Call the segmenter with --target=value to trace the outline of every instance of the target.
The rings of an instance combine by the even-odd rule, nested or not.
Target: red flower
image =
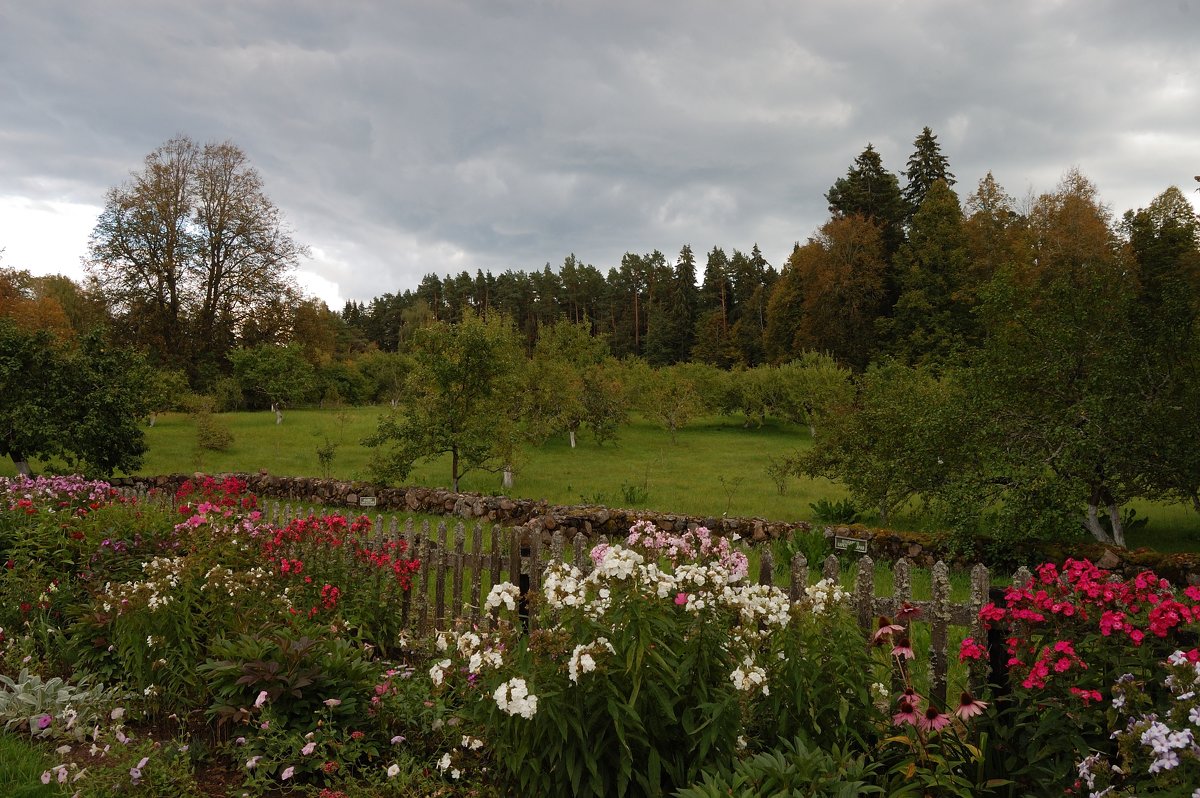
[[[959,656],[960,662],[968,660],[980,660],[986,657],[987,653],[986,649],[980,645],[971,637],[967,637],[961,642]]]

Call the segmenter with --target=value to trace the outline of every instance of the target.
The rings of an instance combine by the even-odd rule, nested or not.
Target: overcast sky
[[[1116,214],[1145,205],[1173,183],[1197,201],[1193,176],[1200,173],[1200,0],[1018,2],[794,0],[763,2],[586,1],[358,2],[319,0],[0,0],[0,244],[4,266],[81,277],[80,259],[108,188],[124,181],[156,147],[180,132],[198,141],[231,140],[245,150],[298,239],[312,248],[300,281],[332,306],[415,287],[424,273],[557,267],[568,253],[607,272],[626,251],[662,250],[673,260],[681,246],[748,250],[755,242],[775,266],[828,217],[824,194],[870,141],[889,169],[901,174],[922,126],[933,128],[965,198],[989,169],[1013,196],[1049,191],[1072,165],[1093,180]]]

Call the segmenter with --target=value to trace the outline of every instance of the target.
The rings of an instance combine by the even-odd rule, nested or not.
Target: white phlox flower
[[[439,686],[443,683],[446,671],[451,668],[451,660],[444,659],[434,664],[430,669],[429,674],[434,686]]]
[[[724,588],[721,594],[722,602],[727,606],[738,611],[742,624],[748,627],[755,627],[760,623],[781,628],[786,627],[790,619],[791,603],[786,593],[777,587],[766,585],[742,585]]]
[[[577,684],[581,673],[589,673],[595,670],[596,666],[594,655],[605,649],[610,653],[614,653],[614,649],[606,638],[602,637],[589,644],[576,645],[568,662],[568,670],[570,681]]]
[[[498,608],[502,605],[511,611],[515,611],[520,597],[519,587],[509,582],[503,582],[492,587],[484,603],[483,611],[488,612]]]
[[[617,580],[630,579],[636,571],[637,566],[644,563],[644,557],[639,553],[615,544],[604,549],[598,561],[592,575]]]
[[[527,685],[524,679],[515,677],[507,682],[499,686],[494,693],[493,697],[499,709],[512,716],[520,716],[530,720],[536,713],[538,700],[537,696],[529,693]]]
[[[818,615],[825,614],[827,610],[846,600],[849,594],[842,590],[840,586],[835,581],[828,579],[822,579],[815,584],[805,588],[805,592],[812,606],[812,612]]]
[[[764,669],[754,664],[752,659],[747,657],[740,666],[730,674],[730,678],[737,690],[747,692],[761,690],[763,696],[769,695],[769,687],[766,681],[766,673]]]
[[[542,586],[542,594],[547,603],[554,609],[561,609],[565,607],[579,607],[585,603],[585,584],[582,572],[574,566],[564,563],[553,563],[543,573]]]

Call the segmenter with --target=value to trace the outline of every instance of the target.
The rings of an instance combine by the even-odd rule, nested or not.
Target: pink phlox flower
[[[986,649],[978,643],[972,637],[967,637],[961,642],[959,656],[960,662],[968,660],[979,660],[984,658],[987,654]]]

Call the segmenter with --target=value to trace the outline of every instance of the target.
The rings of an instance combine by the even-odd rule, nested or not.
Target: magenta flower
[[[688,599],[688,594],[684,592],[679,592],[675,598],[674,601],[675,604],[681,606],[686,604]]]
[[[897,637],[897,639],[891,653],[893,657],[908,659],[913,659],[915,655],[912,649],[910,639],[906,636]]]
[[[45,729],[51,725],[52,721],[52,715],[46,714],[38,718],[37,724],[39,730]]]

